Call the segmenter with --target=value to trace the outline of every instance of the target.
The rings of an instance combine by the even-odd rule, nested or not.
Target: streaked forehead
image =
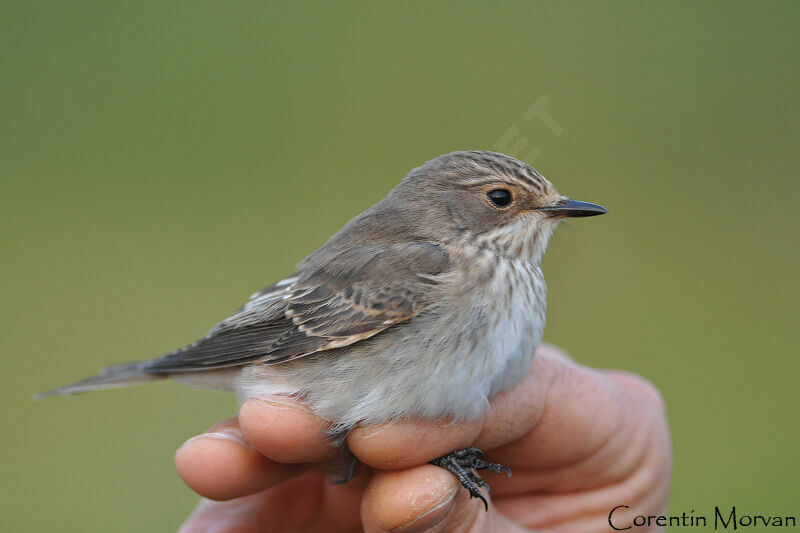
[[[542,192],[553,187],[541,174],[532,167],[516,159],[497,152],[485,151],[465,151],[447,154],[434,159],[431,163],[454,171],[470,171],[469,174],[493,174],[498,177],[511,179],[519,181],[529,188],[538,192]]]

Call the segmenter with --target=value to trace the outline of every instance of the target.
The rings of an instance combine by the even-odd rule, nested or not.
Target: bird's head
[[[532,257],[538,261],[559,221],[567,217],[583,217],[604,214],[607,210],[599,205],[573,200],[558,193],[554,186],[531,166],[503,154],[487,151],[461,151],[440,156],[413,170],[392,192],[387,200],[409,207],[409,219],[414,231],[421,234],[426,233],[437,240],[471,240],[495,246],[502,252],[515,255]]]

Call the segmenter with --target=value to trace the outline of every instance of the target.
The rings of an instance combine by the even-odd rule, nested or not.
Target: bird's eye
[[[487,193],[487,196],[494,205],[498,207],[507,207],[512,201],[512,195],[510,191],[506,189],[493,189]]]

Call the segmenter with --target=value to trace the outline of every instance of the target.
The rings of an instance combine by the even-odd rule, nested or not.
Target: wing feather
[[[203,370],[238,365],[257,360],[267,364],[275,364],[325,350],[342,347],[370,337],[392,326],[416,316],[436,300],[440,275],[449,270],[449,256],[440,246],[428,243],[405,243],[390,245],[373,245],[349,248],[331,256],[330,260],[301,271],[253,295],[246,305],[233,315],[213,328],[205,338],[150,362],[145,368],[146,372],[161,373]]]

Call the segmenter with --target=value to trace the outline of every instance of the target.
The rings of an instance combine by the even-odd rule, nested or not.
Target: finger
[[[452,514],[462,509],[468,496],[465,491],[461,495],[460,486],[453,475],[443,469],[430,465],[423,465],[411,469],[396,471],[377,472],[373,477],[365,493],[361,507],[362,523],[366,531],[417,531],[438,530],[449,521]],[[483,507],[478,501],[473,512]]]
[[[271,459],[283,463],[317,463],[329,461],[337,456],[337,452],[325,434],[329,424],[312,413],[307,406],[300,401],[286,396],[269,396],[249,399],[242,406],[239,413],[239,423],[244,434],[256,449]]]
[[[179,474],[191,489],[212,500],[227,500],[258,492],[281,482],[302,472],[303,465],[284,465],[270,460],[253,448],[243,435],[235,419],[230,419],[213,427],[207,432],[190,439],[175,452],[175,464]]]
[[[434,531],[460,532],[473,531],[492,531],[498,533],[522,530],[502,517],[493,507],[485,492],[489,507],[487,512],[479,498],[470,498],[468,491],[462,487],[449,472],[431,465],[423,465],[405,470],[376,472],[367,489],[361,504],[362,524],[366,532],[377,532],[394,531],[406,533]]]
[[[548,343],[542,343],[537,349],[536,353],[548,357],[557,358],[568,362],[575,363],[576,361],[573,356],[558,346]]]
[[[350,449],[359,460],[375,468],[383,470],[395,470],[423,464],[453,451],[469,447],[480,433],[483,426],[483,418],[461,423],[436,420],[406,419],[388,423],[357,428],[350,433],[347,441]]]
[[[180,529],[180,533],[211,533],[255,531],[304,531],[308,533],[324,533],[332,531],[351,531],[359,529],[359,506],[365,483],[364,478],[357,478],[346,486],[333,486],[328,483],[325,474],[318,471],[310,471],[272,488],[245,497],[223,502],[202,500]]]
[[[232,531],[259,531],[261,527],[259,523],[260,508],[262,498],[260,493],[230,501],[221,502],[204,499],[200,501],[195,509],[180,528],[178,533],[202,533]]]
[[[527,433],[515,441],[491,450],[491,460],[511,465],[514,475],[511,479],[499,478],[493,486],[495,496],[543,491],[562,494],[582,490],[592,502],[600,502],[597,513],[615,497],[632,497],[630,493],[645,494],[669,485],[669,440],[663,403],[656,389],[642,378],[617,372],[598,371],[543,356],[540,364],[546,367],[551,380],[543,393],[534,385],[530,385],[531,398],[541,403],[540,415]],[[563,509],[553,501],[537,498],[540,509],[535,505],[526,505],[528,511],[552,518],[568,516],[575,503],[575,499],[563,498]],[[490,412],[486,420],[493,420]]]

